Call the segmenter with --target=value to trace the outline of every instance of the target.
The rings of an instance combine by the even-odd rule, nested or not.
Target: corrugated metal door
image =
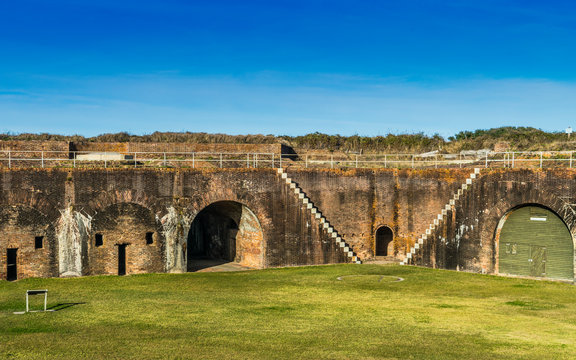
[[[531,276],[540,277],[546,277],[546,247],[539,246],[535,245],[531,245],[531,258],[528,260],[531,264]]]
[[[574,279],[573,246],[572,236],[562,220],[552,212],[544,208],[533,206],[526,206],[513,211],[507,218],[500,232],[499,247],[499,272],[503,274],[509,274],[572,280]]]

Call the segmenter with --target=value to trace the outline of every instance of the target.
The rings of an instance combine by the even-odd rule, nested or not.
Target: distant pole
[[[540,168],[542,168],[543,164],[543,154],[544,153],[540,152]]]

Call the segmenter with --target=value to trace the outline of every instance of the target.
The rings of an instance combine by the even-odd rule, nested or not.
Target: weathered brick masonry
[[[310,264],[345,262],[346,258],[319,223],[313,222],[311,215],[272,169],[264,170],[247,169],[218,171],[202,170],[126,170],[122,169],[94,170],[9,170],[5,169],[0,172],[0,278],[7,278],[6,248],[18,248],[18,278],[38,276],[117,274],[118,247],[126,245],[126,273],[159,272],[180,272],[188,270],[186,244],[192,221],[199,212],[213,204],[233,203],[238,214],[227,214],[239,221],[236,241],[237,261],[244,265],[258,268]],[[36,236],[44,236],[44,248],[35,250]]]
[[[553,170],[501,170],[485,171],[471,187],[459,206],[451,209],[444,224],[438,228],[415,259],[416,264],[441,268],[487,273],[498,273],[498,223],[511,210],[526,205],[536,205],[544,207],[552,211],[561,218],[569,230],[573,239],[576,232],[576,171],[571,169]]]
[[[177,170],[173,169],[25,170],[3,170],[0,175],[0,279],[7,276],[6,257],[7,249],[18,249],[18,277],[117,274],[120,247],[126,248],[126,273],[186,272],[191,261],[189,233],[198,214],[205,210],[207,219],[230,218],[232,222],[225,235],[234,237],[235,261],[248,266],[260,268],[266,267],[346,262],[346,258],[326,231],[272,169]],[[324,170],[288,169],[288,173],[320,210],[362,260],[374,256],[374,234],[381,225],[393,229],[395,254],[403,254],[410,248],[469,174],[471,170],[392,170],[388,169]],[[573,187],[576,171],[565,170],[484,170],[471,188],[414,258],[415,263],[435,267],[492,273],[498,272],[495,235],[499,220],[512,208],[525,204],[539,204],[552,210],[562,218],[574,235],[576,228],[576,219],[570,204],[576,203]],[[218,225],[204,228],[212,234],[223,231]],[[43,247],[36,248],[35,237],[43,237]]]

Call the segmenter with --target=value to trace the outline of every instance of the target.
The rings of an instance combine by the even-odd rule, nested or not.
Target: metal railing
[[[439,154],[430,155],[408,154],[388,154],[374,155],[366,154],[362,155],[358,154],[339,155],[300,154],[298,160],[291,165],[307,168],[460,168],[473,167],[496,168],[573,168],[576,151],[532,151],[530,152],[488,152],[480,154]]]
[[[0,167],[17,168],[39,167],[43,168],[50,167],[92,168],[129,167],[202,168],[272,168],[280,164],[279,154],[270,153],[229,153],[221,152],[217,153],[205,152],[130,152],[126,153],[106,152],[66,151],[39,151],[1,150],[0,155]]]
[[[158,168],[269,168],[286,167],[309,168],[457,168],[475,167],[496,168],[572,168],[575,160],[574,151],[488,152],[480,154],[400,154],[311,154],[244,153],[206,152],[129,152],[125,153],[105,152],[30,150],[0,150],[0,168],[60,167],[69,168],[147,167]]]

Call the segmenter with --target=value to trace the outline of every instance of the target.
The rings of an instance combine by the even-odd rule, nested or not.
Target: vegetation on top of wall
[[[441,152],[458,152],[464,150],[477,150],[481,149],[526,151],[531,150],[571,150],[576,149],[576,139],[570,138],[563,132],[548,132],[530,127],[501,127],[489,129],[481,129],[473,131],[461,131],[446,139],[437,134],[427,135],[423,133],[407,134],[390,134],[383,136],[364,136],[354,135],[350,136],[332,135],[317,132],[299,136],[279,135],[281,136],[254,134],[256,135],[236,135],[183,132],[156,132],[144,135],[135,135],[124,132],[103,134],[93,137],[85,137],[78,135],[69,136],[43,133],[37,134],[26,133],[20,134],[0,134],[0,140],[95,142],[125,142],[170,143],[225,144],[267,144],[280,143],[291,146],[300,152],[313,150],[366,153],[405,153],[424,152],[437,150]]]
[[[93,142],[133,142],[156,143],[187,143],[210,144],[228,143],[229,144],[271,144],[278,143],[280,139],[272,135],[238,135],[216,134],[184,132],[155,132],[151,134],[141,135],[135,135],[124,132],[118,133],[107,133],[92,137],[86,137],[79,135],[75,135],[69,136],[43,133],[39,134],[26,133],[18,134],[0,134],[0,140],[51,141]]]
[[[501,128],[483,129],[472,131],[462,131],[453,136],[448,138],[451,146],[458,150],[485,149],[493,149],[498,143],[503,147],[508,147],[512,150],[573,150],[576,146],[576,141],[569,142],[566,134],[562,132],[546,132],[542,130],[530,127],[499,127]]]
[[[313,150],[343,151],[348,152],[403,152],[426,151],[441,149],[445,145],[446,141],[440,135],[436,134],[429,136],[422,133],[397,135],[393,134],[389,134],[385,136],[376,136],[372,137],[355,135],[351,136],[330,135],[317,132],[301,136],[281,136],[285,141],[292,146],[298,149]]]

